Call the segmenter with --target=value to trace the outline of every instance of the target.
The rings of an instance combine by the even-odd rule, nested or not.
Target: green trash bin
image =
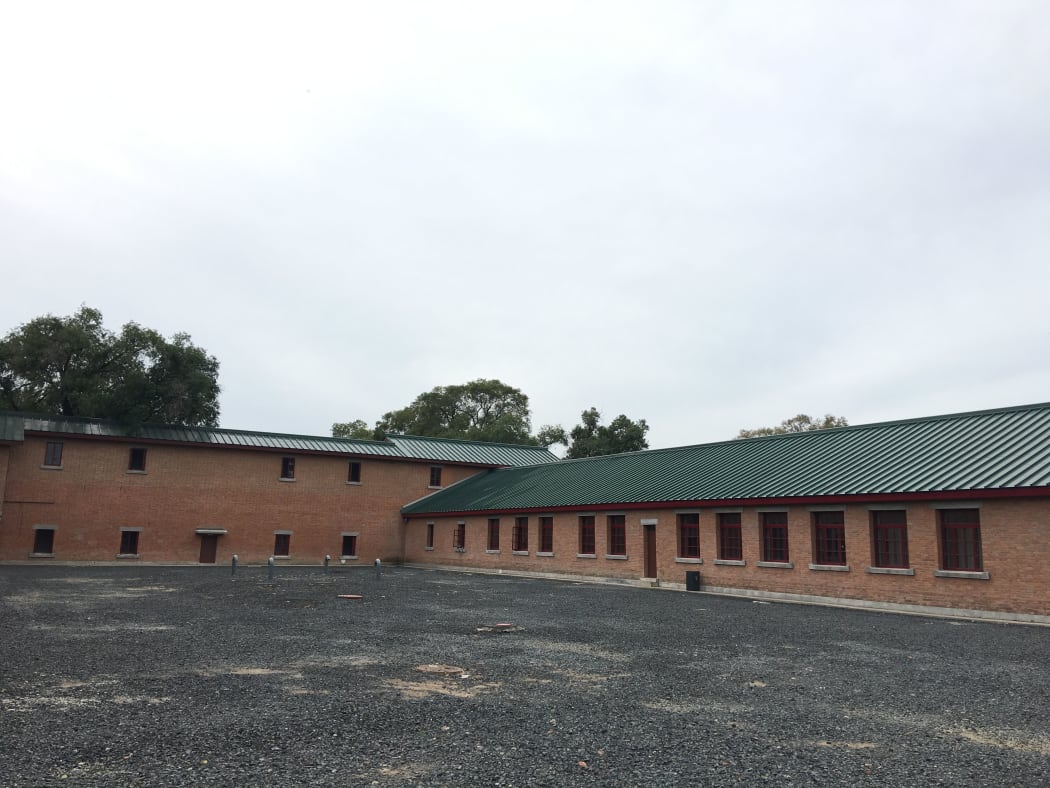
[[[700,571],[686,571],[686,587],[687,591],[700,591]]]

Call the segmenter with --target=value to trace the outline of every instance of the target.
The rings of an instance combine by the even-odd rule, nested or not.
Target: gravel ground
[[[1050,781],[1050,629],[750,601],[693,593],[396,568],[377,580],[371,570],[280,568],[271,583],[264,568],[243,566],[233,578],[228,568],[0,566],[0,781],[2,785],[551,785],[1049,785]]]

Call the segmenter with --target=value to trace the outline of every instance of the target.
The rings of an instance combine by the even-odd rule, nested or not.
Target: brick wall
[[[514,515],[501,515],[500,552],[487,552],[488,516],[412,519],[405,525],[405,561],[416,563],[638,579],[645,576],[642,520],[656,520],[657,577],[663,581],[684,584],[687,571],[700,571],[704,587],[870,600],[880,602],[1050,615],[1050,586],[1045,582],[1050,560],[1050,498],[927,503],[903,502],[897,508],[906,509],[910,574],[870,573],[873,562],[871,512],[867,506],[829,507],[844,512],[847,571],[814,569],[813,507],[747,507],[740,509],[743,565],[717,564],[716,511],[700,509],[700,563],[678,559],[678,517],[674,510],[626,511],[627,559],[608,557],[607,511],[595,510],[595,557],[579,556],[579,513],[554,514],[554,556],[537,556],[539,515],[529,515],[530,539],[528,555],[512,555],[510,538]],[[948,504],[979,508],[984,571],[988,577],[938,577],[933,573],[940,569],[937,509]],[[760,509],[787,511],[790,567],[760,567]],[[457,552],[452,549],[453,531],[461,520],[466,526],[465,551]],[[425,549],[427,522],[434,523],[434,548]]]
[[[56,437],[31,436],[1,454],[10,456],[0,528],[0,560],[26,560],[32,550],[35,525],[55,528],[54,560],[112,561],[119,552],[121,528],[140,528],[138,561],[198,562],[202,540],[196,529],[225,529],[228,533],[218,538],[217,562],[228,562],[235,552],[243,562],[264,561],[274,551],[274,531],[291,531],[289,561],[320,563],[325,555],[340,556],[343,532],[356,533],[358,561],[395,560],[402,554],[399,506],[429,493],[430,463],[361,458],[361,484],[348,484],[348,458],[226,448],[205,448],[173,444],[151,445],[65,437],[61,469],[43,468],[46,441]],[[133,445],[147,448],[145,473],[128,472],[129,452]],[[448,485],[478,471],[474,468],[444,465],[442,483]],[[280,481],[283,456],[295,456],[295,481]]]

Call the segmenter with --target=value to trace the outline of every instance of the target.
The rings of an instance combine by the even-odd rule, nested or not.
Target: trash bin
[[[700,591],[700,571],[686,571],[686,591]]]

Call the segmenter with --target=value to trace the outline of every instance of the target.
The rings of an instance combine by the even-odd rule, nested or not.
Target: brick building
[[[421,565],[607,578],[766,597],[922,611],[950,609],[972,615],[1050,623],[1050,403],[562,462],[543,449],[401,436],[365,441],[194,428],[149,427],[130,435],[109,423],[0,414],[0,560],[127,560],[175,562],[262,561],[270,555],[300,563],[319,563],[324,555],[369,562],[375,557]]]

